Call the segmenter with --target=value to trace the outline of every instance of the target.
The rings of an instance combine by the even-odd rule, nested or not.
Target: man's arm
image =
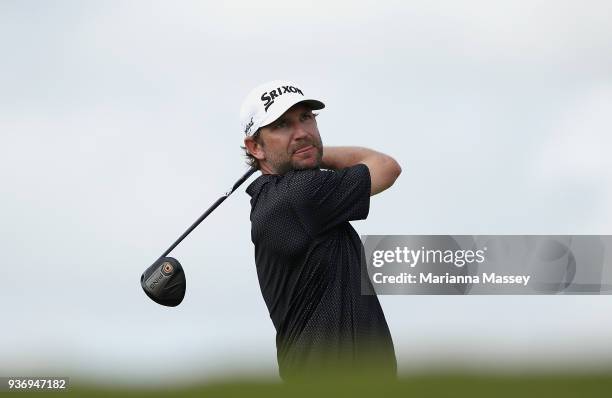
[[[373,150],[361,147],[324,147],[321,167],[328,169],[340,169],[353,166],[357,164],[362,163],[369,167],[371,179],[371,190],[370,197],[385,190],[391,186],[401,173],[401,167],[392,157]]]

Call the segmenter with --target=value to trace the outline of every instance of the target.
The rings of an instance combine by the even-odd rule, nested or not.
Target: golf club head
[[[157,303],[166,306],[174,307],[180,304],[184,298],[186,287],[186,280],[184,272],[180,263],[175,258],[169,257],[161,257],[144,272],[141,277],[141,285],[147,296]]]

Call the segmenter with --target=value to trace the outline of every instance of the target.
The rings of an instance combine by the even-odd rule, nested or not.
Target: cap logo
[[[303,96],[303,92],[298,88],[293,86],[282,86],[282,91],[280,87],[276,89],[269,92],[265,92],[261,95],[260,99],[264,102],[264,109],[266,113],[270,105],[274,104],[274,98],[278,97],[286,93],[297,93]]]
[[[247,136],[249,134],[252,127],[254,123],[253,121],[253,117],[251,117],[250,121],[246,126],[244,131]]]

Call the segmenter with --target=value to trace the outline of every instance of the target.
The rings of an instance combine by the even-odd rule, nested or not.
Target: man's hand
[[[391,157],[382,153],[369,149],[361,147],[324,147],[321,167],[328,169],[339,169],[353,166],[360,163],[365,164],[369,168],[371,179],[371,191],[370,196],[376,195],[390,187],[395,181],[401,173],[401,168],[397,161]]]

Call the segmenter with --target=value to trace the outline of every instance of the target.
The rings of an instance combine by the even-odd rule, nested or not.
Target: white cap
[[[276,80],[259,85],[248,94],[241,107],[240,114],[241,130],[248,136],[254,134],[259,128],[267,125],[273,122],[294,105],[300,102],[305,102],[314,110],[322,109],[325,105],[320,101],[306,97],[300,85],[291,81],[283,80]]]

